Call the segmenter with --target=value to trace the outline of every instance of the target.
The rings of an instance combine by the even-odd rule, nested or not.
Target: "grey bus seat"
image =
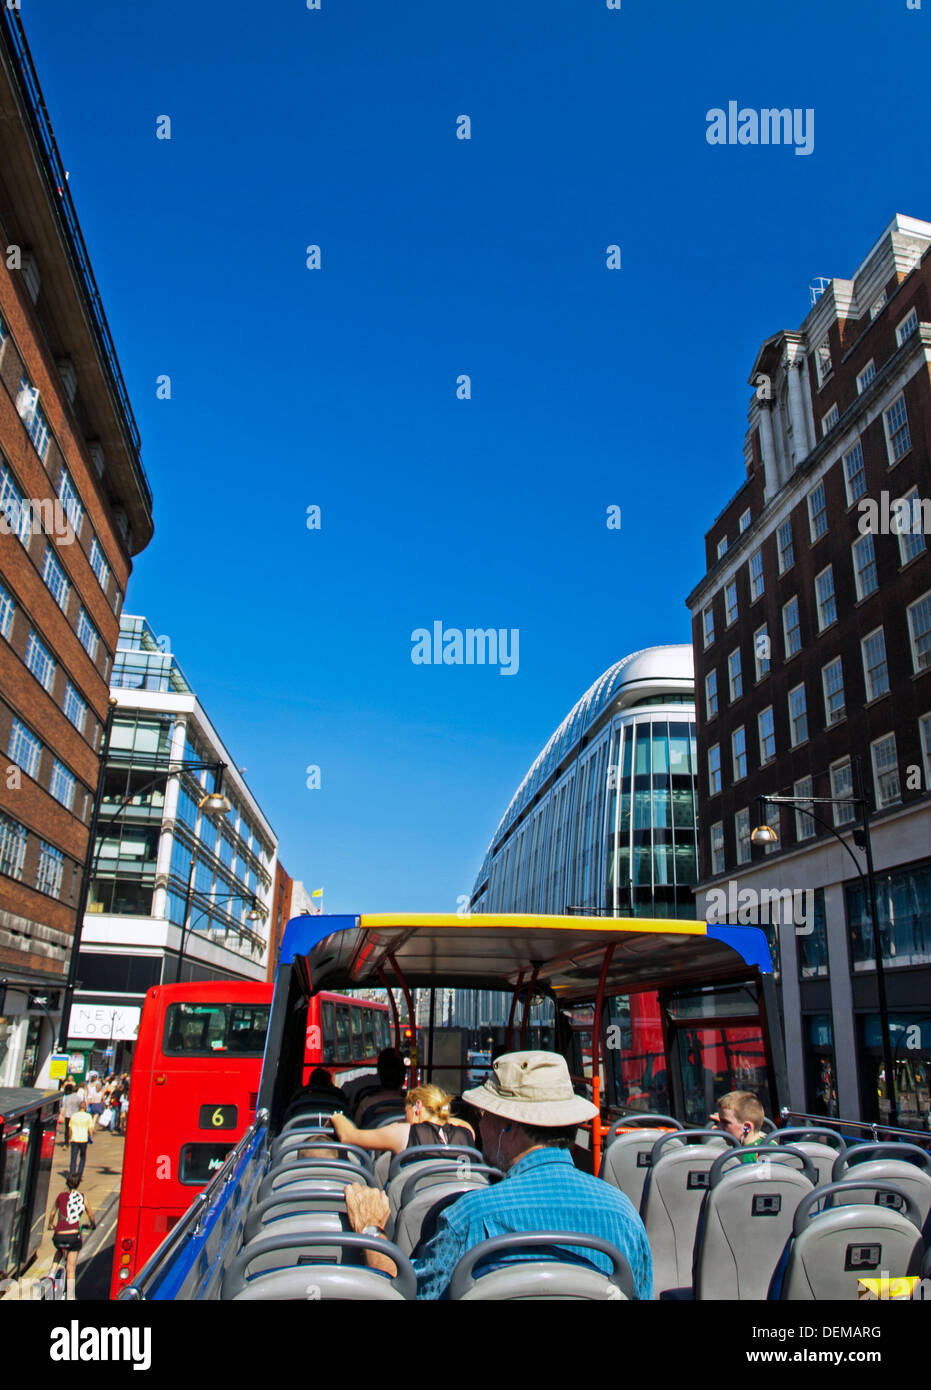
[[[782,1145],[787,1144],[804,1152],[813,1162],[817,1171],[819,1184],[829,1183],[832,1179],[833,1168],[839,1154],[843,1154],[847,1143],[840,1134],[826,1127],[790,1127],[776,1131],[767,1137],[767,1143],[773,1145]]]
[[[453,1270],[449,1288],[449,1300],[465,1301],[514,1300],[542,1301],[553,1300],[632,1301],[636,1298],[633,1276],[627,1259],[616,1247],[601,1238],[568,1231],[547,1231],[500,1236],[482,1242],[465,1253]],[[518,1260],[475,1277],[473,1272],[479,1262],[499,1256],[512,1255],[544,1247],[558,1258]],[[565,1247],[591,1249],[607,1256],[613,1262],[611,1275],[575,1260],[559,1258]]]
[[[329,1139],[320,1130],[309,1133],[294,1131],[273,1141],[270,1152],[270,1168],[278,1167],[283,1162],[299,1157],[302,1150],[322,1149],[328,1152],[324,1155],[313,1155],[303,1158],[302,1162],[330,1161],[334,1159],[345,1159],[355,1162],[371,1175],[373,1171],[373,1161],[368,1151],[356,1145],[336,1140],[331,1130]]]
[[[608,1183],[622,1191],[639,1212],[653,1147],[657,1140],[663,1137],[663,1131],[657,1128],[644,1128],[617,1135],[603,1151],[599,1176]]]
[[[322,1127],[330,1116],[340,1111],[340,1106],[336,1103],[312,1102],[295,1102],[287,1107],[284,1113],[283,1122],[285,1126],[290,1120],[298,1118],[309,1123]]]
[[[871,1143],[851,1147],[838,1157],[833,1167],[832,1178],[835,1182],[855,1183],[858,1178],[865,1180],[870,1187],[875,1180],[890,1182],[910,1195],[918,1206],[922,1227],[928,1222],[931,1211],[931,1154],[914,1144],[902,1143]],[[859,1200],[854,1192],[845,1195],[841,1202],[854,1202]],[[882,1205],[877,1194],[877,1203]]]
[[[910,1196],[889,1182],[855,1182],[830,1184],[815,1189],[798,1204],[793,1223],[793,1234],[782,1265],[775,1274],[770,1297],[788,1301],[858,1300],[860,1278],[881,1276],[884,1270],[897,1275],[918,1273],[924,1249],[916,1204]],[[874,1203],[853,1205],[834,1204],[838,1195],[866,1187],[897,1197],[905,1212]],[[825,1203],[821,1211],[811,1214],[817,1203]]]
[[[295,1186],[265,1197],[252,1208],[245,1222],[242,1239],[244,1245],[261,1233],[271,1234],[279,1229],[279,1223],[294,1218],[302,1218],[307,1229],[349,1230],[344,1189],[333,1187]]]
[[[442,1145],[424,1145],[408,1149],[392,1156],[388,1169],[388,1176],[385,1190],[388,1197],[391,1218],[396,1217],[403,1188],[415,1168],[427,1163],[433,1165],[440,1162],[458,1169],[460,1175],[474,1164],[484,1165],[483,1155],[477,1149]],[[436,1176],[435,1181],[440,1182],[442,1177]]]
[[[801,1150],[788,1146],[757,1145],[724,1152],[716,1158],[710,1169],[710,1186],[701,1211],[694,1252],[694,1296],[700,1300],[765,1300],[775,1269],[792,1234],[795,1211],[802,1198],[810,1193],[818,1181],[814,1162]],[[756,1162],[745,1161],[752,1154]],[[797,1161],[801,1169],[790,1166]]]
[[[406,1115],[403,1103],[396,1100],[383,1100],[363,1107],[359,1117],[358,1128],[367,1129],[383,1127],[387,1124],[397,1122],[404,1122]]]
[[[254,1240],[238,1254],[223,1277],[221,1298],[225,1300],[360,1301],[408,1300],[416,1297],[416,1277],[409,1259],[396,1247],[377,1237],[369,1237],[353,1233],[320,1231],[297,1235],[283,1233]],[[369,1248],[388,1255],[396,1264],[396,1274],[392,1279],[362,1263],[349,1263],[353,1259],[362,1259]],[[322,1248],[331,1251],[331,1261],[321,1264],[312,1253]]]
[[[261,1183],[256,1198],[257,1203],[276,1192],[282,1192],[290,1186],[314,1184],[319,1188],[326,1185],[342,1190],[348,1184],[360,1182],[368,1186],[374,1186],[374,1179],[356,1163],[342,1160],[296,1160],[283,1163],[266,1174]]]
[[[643,1193],[641,1212],[653,1256],[655,1293],[659,1296],[666,1291],[691,1287],[694,1240],[702,1202],[710,1184],[710,1170],[722,1147],[737,1148],[737,1141],[724,1129],[680,1131],[662,1136],[652,1146]]]
[[[618,1135],[637,1128],[656,1129],[661,1131],[682,1130],[684,1125],[674,1117],[657,1113],[632,1112],[621,1116],[614,1120],[603,1140],[603,1146],[610,1146]]]
[[[405,1183],[400,1196],[398,1213],[390,1234],[395,1243],[407,1254],[411,1254],[420,1241],[424,1221],[439,1203],[447,1204],[446,1199],[486,1187],[493,1181],[501,1181],[505,1175],[499,1170],[484,1164],[471,1164],[466,1174],[460,1177],[450,1175],[450,1163],[444,1159],[434,1164],[416,1165]]]

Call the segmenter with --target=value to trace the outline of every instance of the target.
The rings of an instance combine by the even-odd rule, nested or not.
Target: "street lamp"
[[[876,968],[877,996],[884,1066],[887,1082],[890,1111],[890,1125],[898,1125],[898,1111],[883,958],[869,820],[869,802],[864,792],[860,755],[854,755],[852,762],[856,770],[859,795],[846,798],[763,796],[757,798],[760,823],[751,833],[750,842],[766,846],[778,843],[779,833],[765,822],[765,805],[790,805],[800,807],[817,823],[829,831],[843,847],[852,860],[862,887],[871,923]],[[865,851],[866,867],[865,875],[853,851],[834,826],[811,809],[814,804],[830,805],[851,805],[859,808],[860,824],[853,832],[854,843]]]

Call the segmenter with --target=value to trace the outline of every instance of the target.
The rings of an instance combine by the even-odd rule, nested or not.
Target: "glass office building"
[[[584,912],[602,915],[693,918],[695,914],[694,887],[697,881],[696,750],[692,648],[686,644],[650,648],[633,654],[613,665],[587,690],[552,735],[522,781],[494,835],[472,892],[471,911],[567,913]]]

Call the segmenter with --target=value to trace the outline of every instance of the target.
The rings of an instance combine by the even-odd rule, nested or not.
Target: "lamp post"
[[[778,832],[765,822],[765,805],[788,805],[799,807],[817,823],[829,831],[843,847],[853,861],[864,895],[871,922],[876,970],[877,994],[883,1056],[890,1110],[890,1125],[898,1126],[898,1112],[881,939],[869,820],[869,802],[864,790],[860,755],[854,755],[852,762],[856,769],[858,795],[847,798],[803,798],[778,795],[766,796],[761,795],[757,798],[760,823],[751,833],[751,843],[769,845],[778,843]],[[851,805],[859,809],[860,825],[853,833],[854,843],[865,851],[866,867],[865,874],[852,850],[833,825],[810,809],[815,804],[834,806]]]

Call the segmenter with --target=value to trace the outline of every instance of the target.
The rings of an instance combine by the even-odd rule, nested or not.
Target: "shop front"
[[[69,1072],[73,1079],[84,1079],[93,1071],[105,1076],[109,1072],[129,1072],[141,1014],[141,1005],[137,1000],[125,1001],[82,999],[74,1001],[69,1022],[68,1051],[70,1055]]]

